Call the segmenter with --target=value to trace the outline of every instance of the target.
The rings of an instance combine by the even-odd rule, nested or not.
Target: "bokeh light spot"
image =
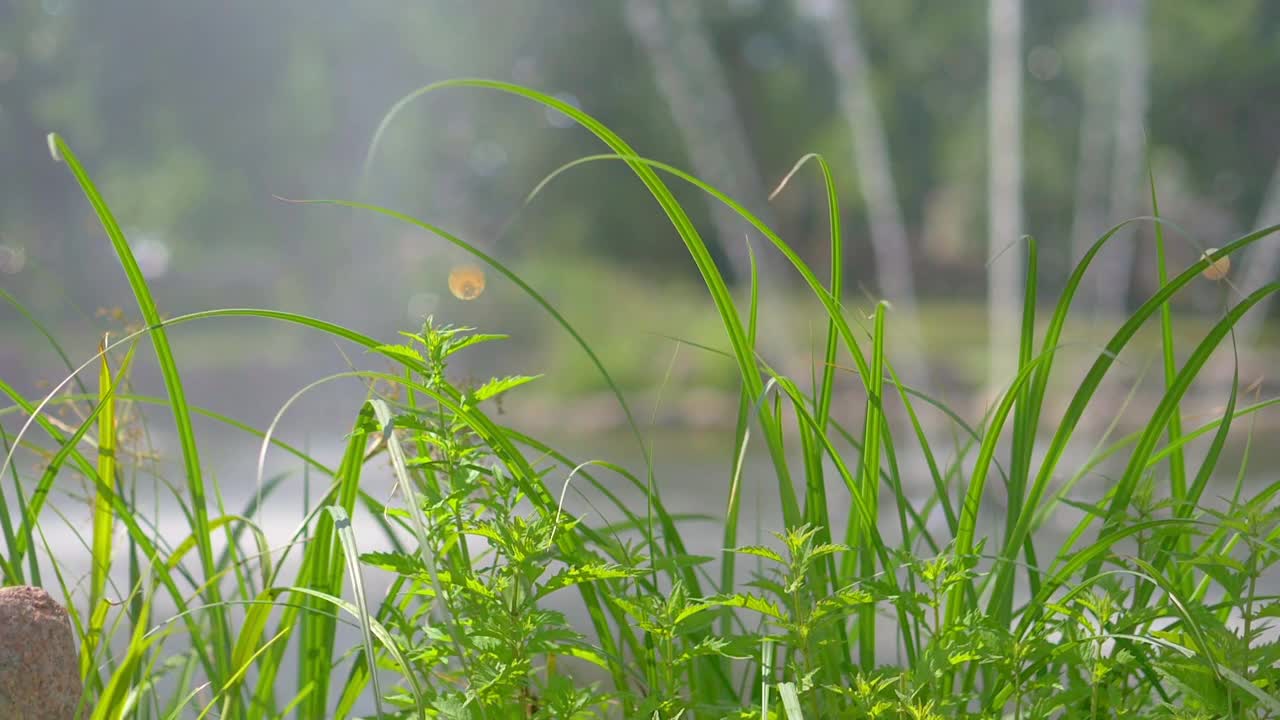
[[[473,172],[477,175],[485,177],[493,175],[502,169],[507,164],[507,153],[504,147],[496,142],[488,141],[483,141],[473,145],[468,159],[468,163]]]
[[[560,128],[568,128],[574,125],[575,121],[567,115],[553,108],[547,108],[545,112],[546,121],[553,127]],[[580,104],[578,99],[575,95],[568,93],[561,93],[554,96],[558,99],[576,108],[580,108]]]
[[[144,277],[151,279],[161,277],[167,273],[170,263],[172,254],[168,245],[156,233],[136,232],[127,234],[137,239],[131,245],[136,262]]]
[[[455,266],[449,274],[448,283],[450,291],[456,298],[466,301],[474,300],[482,294],[486,285],[485,273],[479,266],[471,264]]]
[[[1202,273],[1204,278],[1214,281],[1220,281],[1227,277],[1231,268],[1230,256],[1223,256],[1209,265]],[[1208,259],[1210,255],[1218,250],[1217,248],[1208,248],[1201,256],[1202,260]]]
[[[0,245],[0,273],[7,274],[16,274],[22,270],[26,262],[26,253],[24,247],[13,245]]]

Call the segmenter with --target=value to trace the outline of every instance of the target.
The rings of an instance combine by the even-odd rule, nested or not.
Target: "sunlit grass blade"
[[[311,683],[316,687],[299,710],[308,717],[323,717],[329,714],[329,684],[332,676],[336,621],[328,609],[328,602],[317,594],[302,600],[307,607],[300,617],[298,631],[301,645],[298,669],[298,688]],[[344,557],[336,537],[338,529],[335,515],[324,513],[316,517],[316,524],[303,557],[299,585],[324,595],[340,597],[344,576]],[[373,409],[366,403],[353,426],[337,475],[335,492],[325,501],[329,506],[341,508],[348,518],[353,511],[364,464],[364,455],[373,418]]]
[[[100,679],[92,667],[102,635],[105,614],[97,611],[103,600],[112,561],[115,521],[111,496],[95,493],[93,503],[91,574],[88,606],[91,610],[91,621],[81,648],[81,674],[92,691],[101,690]],[[102,483],[117,490],[116,388],[128,371],[135,345],[131,346],[117,377],[113,377],[104,342],[99,347],[101,362],[98,380],[98,412],[97,473]]]
[[[1014,416],[1006,513],[1004,528],[1004,544],[1008,545],[1018,518],[1023,514],[1025,497],[1033,451],[1038,434],[1038,407],[1044,398],[1033,398],[1034,384],[1026,383],[1019,390]],[[1019,336],[1019,353],[1018,366],[1021,371],[1033,361],[1038,284],[1038,243],[1029,236],[1026,240],[1026,264],[1024,296],[1022,311],[1022,324]],[[1023,547],[1031,593],[1036,592],[1038,583],[1037,564],[1032,537],[1028,535]],[[1001,597],[995,613],[998,623],[1011,612],[1012,597],[1007,594]]]
[[[862,451],[856,484],[868,523],[874,524],[879,522],[880,457],[882,432],[882,407],[885,347],[885,315],[886,303],[880,301],[875,308],[873,341],[869,377],[865,378],[867,396],[864,406],[864,423]],[[859,662],[864,672],[875,668],[875,635],[876,615],[874,606],[867,604],[858,608]],[[861,565],[858,580],[867,581],[876,575],[874,551],[871,546],[871,534],[868,526],[859,527],[851,521],[846,541],[851,547],[858,547]]]
[[[374,621],[368,609],[357,548],[350,519],[341,505],[332,505],[327,508],[331,516],[344,552],[347,572],[349,576],[364,647],[364,658],[367,664],[372,685],[376,710],[379,716],[383,714],[382,703],[383,696],[377,669],[376,653],[371,628]]]
[[[1280,283],[1271,283],[1252,293],[1235,306],[1210,330],[1188,358],[1157,406],[1143,435],[1139,440],[1121,477],[1121,481],[1113,493],[1102,532],[1105,534],[1116,527],[1124,516],[1137,483],[1142,476],[1150,455],[1164,430],[1170,417],[1177,412],[1179,402],[1219,344],[1248,310],[1268,296],[1280,290]],[[1095,560],[1089,567],[1089,574],[1095,574],[1100,561]],[[1089,515],[1082,522],[1086,524],[1092,519]]]
[[[142,667],[144,660],[152,645],[163,638],[160,633],[147,633],[144,628],[149,617],[150,603],[145,603],[141,621],[136,625],[123,661],[94,704],[92,720],[117,720],[124,717],[130,705],[127,698],[131,690],[130,684],[134,678],[135,671]]]
[[[1027,494],[1025,507],[1038,507],[1044,498],[1048,485],[1085,410],[1116,358],[1138,331],[1162,304],[1195,279],[1210,263],[1280,231],[1280,225],[1273,225],[1245,235],[1204,257],[1185,271],[1162,286],[1126,320],[1107,343],[1076,388],[1046,448],[1038,470]],[[1091,262],[1106,243],[1122,228],[1135,220],[1130,220],[1111,228],[1096,241],[1072,273],[1046,330],[1031,398],[1044,398],[1054,355],[1061,341],[1061,334],[1074,297]],[[1001,553],[1002,566],[997,568],[998,575],[992,593],[997,597],[1011,591],[1013,557],[1023,545],[1035,519],[1035,513],[1023,513]]]
[[[736,579],[736,554],[732,551],[738,544],[743,469],[751,435],[752,400],[744,383],[738,389],[738,408],[735,423],[733,454],[722,531],[721,571],[718,592],[726,595],[732,592]],[[748,242],[748,255],[750,263],[749,294],[747,321],[747,341],[755,348],[758,327],[759,289],[758,266],[754,250]],[[722,619],[721,634],[729,634],[733,619],[727,615]]]
[[[1227,404],[1192,484],[1181,498],[1174,500],[1173,516],[1183,518],[1191,517],[1198,507],[1200,500],[1214,473],[1225,448],[1235,415],[1239,386],[1239,370],[1238,361],[1233,364],[1232,380]],[[1190,537],[1178,535],[1169,538],[1163,543],[1151,563],[1154,573],[1163,572],[1175,555],[1189,556],[1191,549]],[[1151,585],[1141,585],[1135,589],[1133,609],[1145,606],[1152,590]],[[1233,351],[1235,350],[1233,333]]]
[[[1160,323],[1161,353],[1166,391],[1170,389],[1177,372],[1172,321],[1172,306],[1167,300],[1160,306]],[[1183,504],[1187,490],[1186,481],[1185,459],[1181,450],[1176,450],[1168,456],[1170,495],[1175,504]],[[1163,223],[1156,221],[1154,225],[1158,282],[1162,286],[1168,282],[1168,274]],[[1182,432],[1181,425],[1182,420],[1180,411],[1175,408],[1168,421],[1168,438],[1171,445],[1176,444]],[[1158,221],[1161,216],[1157,194],[1154,173],[1148,156],[1147,171],[1153,215]],[[1188,542],[1179,542],[1183,550],[1189,548]]]
[[[151,337],[168,395],[182,450],[186,487],[191,496],[195,530],[200,537],[199,558],[205,577],[214,576],[215,570],[211,537],[208,531],[208,513],[202,469],[194,431],[185,397],[185,392],[167,335],[160,325],[162,319],[146,281],[113,214],[70,148],[58,135],[51,134],[50,145],[56,149],[56,158],[67,165],[95,212],[112,245],[131,286],[144,322],[152,328]],[[217,670],[209,679],[217,690],[229,666],[229,630],[219,588],[216,584],[208,587],[207,602],[211,607],[212,630],[208,639]]]
[[[940,470],[930,441],[911,400],[911,394],[899,378],[890,363],[886,363],[886,368],[890,374],[891,384],[897,391],[915,435],[933,484],[934,497],[930,499],[936,501],[942,508],[949,532],[953,537],[957,528],[958,520],[951,501],[951,493]]]

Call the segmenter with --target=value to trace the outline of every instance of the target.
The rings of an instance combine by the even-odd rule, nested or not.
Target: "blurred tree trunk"
[[[924,363],[920,361],[924,348],[916,311],[916,299],[907,233],[893,178],[888,144],[876,106],[868,65],[859,34],[856,8],[853,0],[798,0],[800,9],[813,20],[820,34],[823,48],[836,79],[836,94],[852,138],[855,166],[870,221],[870,236],[878,283],[884,295],[896,307],[910,352],[902,356],[912,367],[905,375],[916,383],[926,383]]]
[[[1146,184],[1143,180],[1144,130],[1148,99],[1148,56],[1146,40],[1146,0],[1094,0],[1091,5],[1089,68],[1085,88],[1085,115],[1082,123],[1081,154],[1077,180],[1077,203],[1073,234],[1073,259],[1078,261],[1100,234],[1112,225],[1140,214]],[[1132,280],[1137,239],[1134,227],[1120,231],[1096,257],[1091,270],[1095,312],[1100,315],[1123,315]],[[1111,158],[1109,183],[1104,173],[1108,152]],[[1105,198],[1097,196],[1100,189],[1109,192]]]
[[[1141,213],[1142,189],[1148,186],[1143,181],[1144,132],[1148,93],[1148,56],[1146,48],[1146,0],[1111,0],[1108,4],[1116,39],[1114,144],[1111,184],[1111,223],[1117,223]],[[1119,233],[1115,240],[1109,241],[1099,258],[1100,265],[1095,273],[1100,313],[1117,315],[1124,313],[1133,273],[1137,239],[1135,229],[1128,228]]]
[[[1113,115],[1110,75],[1111,65],[1105,57],[1113,45],[1108,40],[1107,16],[1104,10],[1109,0],[1091,0],[1089,18],[1085,30],[1085,71],[1082,94],[1082,113],[1076,176],[1075,203],[1071,233],[1072,245],[1072,267],[1078,264],[1092,244],[1105,229],[1106,205],[1107,158],[1109,142],[1107,119]]]
[[[1017,343],[1025,251],[1020,239],[1023,224],[1021,118],[1022,107],[1021,0],[990,0],[988,17],[990,38],[988,111],[989,151],[989,229],[988,320],[989,342],[989,398],[1012,381],[1016,369]]]
[[[650,61],[660,94],[665,99],[693,166],[694,174],[719,189],[772,225],[766,193],[717,57],[701,21],[697,3],[686,0],[627,0],[624,10],[627,26]],[[750,278],[750,260],[744,237],[751,226],[717,200],[708,198],[718,240],[735,280],[740,283]],[[756,254],[764,284],[765,268],[780,266],[778,254],[771,249]]]
[[[1241,290],[1245,294],[1252,293],[1267,283],[1275,280],[1280,269],[1280,234],[1265,237],[1247,251],[1245,269]],[[1255,224],[1256,229],[1280,223],[1280,159],[1278,159]],[[1237,330],[1243,347],[1250,347],[1256,342],[1269,310],[1272,298],[1268,296],[1241,319]]]

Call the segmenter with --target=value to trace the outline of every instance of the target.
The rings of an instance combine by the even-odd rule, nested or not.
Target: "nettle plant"
[[[389,700],[404,708],[404,717],[416,717],[424,705],[445,717],[486,717],[573,718],[595,716],[609,698],[592,686],[580,687],[556,671],[556,657],[574,657],[607,667],[599,651],[569,626],[563,614],[540,606],[550,594],[587,582],[629,577],[630,570],[585,556],[574,542],[578,521],[547,503],[542,474],[523,461],[478,405],[533,379],[525,376],[506,377],[465,389],[450,382],[446,371],[450,357],[468,347],[506,337],[473,333],[471,328],[435,325],[429,317],[420,333],[403,333],[410,343],[378,347],[383,354],[411,359],[425,368],[418,379],[427,393],[424,403],[414,389],[380,430],[406,506],[385,511],[414,532],[417,549],[364,553],[362,563],[397,574],[382,621],[392,632],[400,654],[411,662],[413,677]],[[537,495],[542,505],[530,504],[529,493]]]

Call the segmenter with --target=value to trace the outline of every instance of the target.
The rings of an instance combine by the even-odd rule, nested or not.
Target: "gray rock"
[[[82,690],[77,654],[68,616],[64,608],[41,588],[19,586],[0,588],[0,718],[7,720],[70,720],[75,717]]]

